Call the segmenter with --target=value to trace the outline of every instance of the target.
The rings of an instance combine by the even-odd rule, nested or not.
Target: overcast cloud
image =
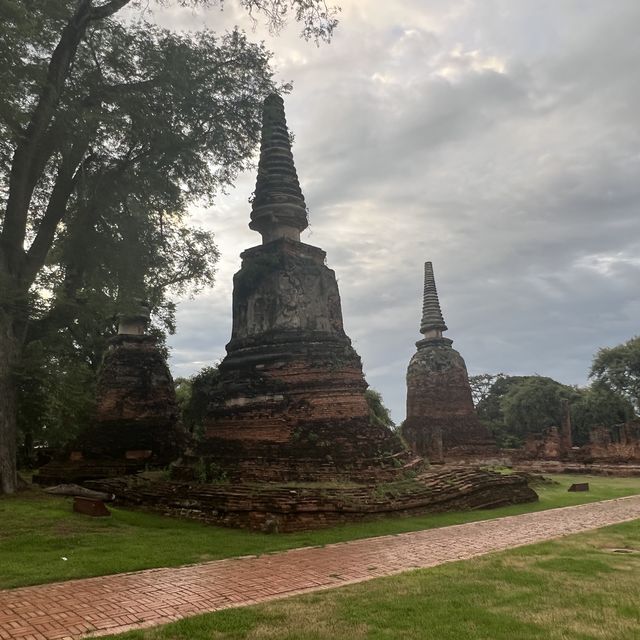
[[[449,336],[465,359],[470,373],[545,374],[567,384],[585,384],[592,356],[599,347],[620,343],[637,334],[640,314],[640,115],[640,38],[640,3],[636,0],[393,0],[343,0],[341,22],[332,44],[318,48],[297,38],[296,24],[276,38],[259,29],[253,34],[273,51],[279,81],[293,81],[294,91],[284,99],[289,125],[295,135],[294,156],[312,223],[302,240],[323,248],[339,279],[346,329],[363,360],[368,382],[382,393],[397,422],[404,418],[405,372],[419,334],[423,261],[432,259]],[[255,173],[250,172],[210,210],[194,211],[195,221],[215,231],[222,256],[215,288],[179,305],[177,334],[170,339],[173,375],[189,375],[222,357],[231,329],[231,277],[239,267],[239,253],[261,239],[247,228]],[[172,8],[155,12],[155,21],[173,28],[223,28],[238,24],[250,32],[252,22],[229,0],[223,13]]]

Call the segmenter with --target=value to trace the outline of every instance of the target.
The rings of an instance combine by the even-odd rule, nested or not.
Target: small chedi
[[[110,339],[98,376],[95,413],[91,427],[82,432],[70,446],[63,460],[55,461],[43,467],[36,478],[42,485],[58,482],[76,482],[91,478],[109,477],[136,472],[148,464],[165,466],[178,456],[185,443],[179,423],[174,384],[163,354],[158,347],[156,338],[146,333],[150,310],[143,305],[138,305],[134,312],[120,315],[118,334]]]
[[[495,450],[495,444],[486,428],[477,417],[473,403],[465,362],[459,353],[452,348],[452,340],[442,336],[447,329],[441,310],[436,287],[432,263],[426,261],[424,269],[424,285],[423,310],[420,331],[424,337],[416,343],[417,351],[409,363],[407,374],[407,416],[403,428],[403,436],[415,452],[425,457],[433,463],[443,463],[445,459],[487,454]]]
[[[136,313],[120,316],[118,335],[111,339],[103,361],[98,380],[95,428],[90,440],[82,438],[83,450],[92,456],[123,457],[144,459],[159,465],[166,465],[177,457],[184,444],[184,437],[178,421],[178,409],[173,381],[164,356],[158,347],[156,337],[145,333],[149,318],[149,310],[141,305]]]
[[[91,484],[93,488],[115,493],[124,504],[142,504],[162,511],[220,524],[272,531],[295,531],[360,519],[455,509],[486,507],[538,499],[523,477],[502,475],[476,469],[428,470],[422,458],[411,452],[391,429],[371,423],[365,393],[366,387],[361,362],[343,328],[340,298],[334,272],[325,265],[325,251],[300,241],[300,232],[308,226],[307,213],[292,157],[282,98],[274,94],[265,99],[261,152],[250,226],[261,234],[263,243],[242,253],[242,269],[234,276],[232,336],[220,367],[218,384],[210,391],[204,434],[196,449],[174,466],[172,480],[112,479]]]

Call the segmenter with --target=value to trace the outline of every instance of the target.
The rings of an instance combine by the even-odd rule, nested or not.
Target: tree
[[[626,422],[634,417],[634,407],[627,399],[600,382],[596,382],[588,388],[581,390],[580,396],[571,406],[571,418],[574,444],[580,446],[586,444],[589,440],[589,433],[592,427],[601,425],[607,427]]]
[[[564,385],[548,377],[536,376],[502,376],[497,376],[489,392],[478,404],[476,409],[480,419],[489,429],[501,447],[520,447],[524,438],[531,433],[537,433],[550,426],[558,426],[562,418],[562,399],[574,401],[580,397],[580,391],[572,387]]]
[[[529,376],[518,384],[512,386],[502,399],[500,403],[506,429],[509,434],[522,439],[529,434],[538,433],[551,426],[559,426],[562,420],[563,410],[563,400],[574,401],[580,397],[580,392],[574,388],[560,383],[550,378],[541,376]]]
[[[191,267],[191,281],[205,257],[203,283],[211,281],[213,265],[205,260],[210,238],[182,225],[187,205],[199,199],[208,200],[247,164],[258,137],[260,101],[274,86],[268,66],[269,54],[236,31],[217,39],[210,31],[191,36],[172,33],[141,21],[115,20],[122,8],[145,5],[132,0],[0,0],[3,37],[0,47],[0,78],[3,86],[0,115],[0,493],[16,491],[18,380],[26,345],[60,330],[80,335],[83,312],[99,300],[123,308],[142,293],[154,292],[153,281],[157,279],[155,308],[172,309],[163,297],[168,287],[191,282],[178,276],[183,265]],[[335,15],[322,0],[237,0],[251,12],[262,11],[276,30],[291,12],[302,23],[304,36],[327,40],[336,24]],[[216,4],[215,0],[175,0],[180,4]],[[171,274],[153,269],[159,264],[173,267]],[[195,247],[196,262],[191,261],[190,247]],[[45,301],[40,293],[43,289],[52,295]]]
[[[183,424],[187,431],[198,441],[202,436],[204,431],[204,421],[208,413],[208,406],[211,393],[218,387],[220,376],[217,364],[203,368],[200,372],[187,379],[183,378],[176,380],[176,386]]]
[[[369,414],[371,423],[377,426],[380,426],[392,428],[395,426],[391,417],[388,409],[384,404],[381,394],[377,391],[369,387],[365,392],[365,396],[369,409]]]
[[[640,336],[636,336],[624,343],[610,348],[603,348],[598,351],[594,358],[590,374],[592,378],[627,398],[634,405],[636,413],[640,413]]]
[[[502,400],[512,386],[517,385],[528,377],[520,376],[515,376],[497,375],[488,392],[476,403],[476,411],[479,418],[487,427],[498,443],[502,447],[511,447],[520,445],[520,439],[508,432],[504,422],[504,415],[502,409]]]
[[[477,407],[482,401],[486,401],[495,383],[498,379],[507,377],[503,373],[493,374],[485,373],[469,377],[469,382],[471,389],[472,396],[474,404]]]

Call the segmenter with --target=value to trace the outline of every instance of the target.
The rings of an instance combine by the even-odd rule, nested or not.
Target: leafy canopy
[[[614,347],[600,349],[594,359],[590,374],[592,378],[627,398],[634,405],[636,412],[640,413],[640,336],[636,336],[624,343]]]
[[[238,172],[248,166],[258,137],[261,100],[276,88],[269,66],[269,52],[237,30],[218,36],[210,31],[177,34],[144,21],[148,0],[0,0],[0,78],[3,88],[0,98],[0,336],[2,349],[16,370],[9,382],[4,365],[0,375],[5,400],[17,385],[21,393],[18,410],[22,423],[53,425],[52,413],[64,414],[55,398],[74,395],[61,386],[64,381],[87,388],[86,376],[95,371],[106,337],[113,332],[115,311],[125,311],[142,296],[150,302],[160,329],[174,330],[174,295],[192,293],[212,284],[218,255],[211,233],[187,224],[187,208],[195,203],[210,204],[216,194],[231,185]],[[237,0],[254,15],[261,12],[275,31],[291,16],[301,22],[305,38],[329,39],[336,23],[335,11],[320,0]],[[4,491],[16,485],[12,461],[15,436],[12,401],[0,411],[0,481]],[[176,0],[176,5],[220,5],[216,0]],[[53,399],[35,416],[26,409],[41,406],[43,397]],[[141,9],[124,15],[123,8]]]

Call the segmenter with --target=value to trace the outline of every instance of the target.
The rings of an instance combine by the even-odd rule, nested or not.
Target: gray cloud
[[[640,18],[640,4],[633,0],[606,3],[586,0],[512,2],[508,0],[445,1],[399,0],[393,3],[343,2],[343,19],[333,44],[317,48],[298,39],[295,27],[275,38],[258,29],[274,53],[280,79],[294,81],[294,91],[286,100],[288,120],[297,138],[293,153],[311,214],[311,228],[304,241],[323,247],[339,279],[346,327],[363,359],[370,384],[380,390],[397,420],[404,418],[404,371],[418,338],[422,261],[432,259],[450,334],[472,372],[541,373],[568,383],[584,384],[593,354],[601,346],[619,343],[638,332],[640,264],[640,132],[636,106],[640,102],[639,43],[635,31]],[[189,374],[222,354],[230,332],[231,276],[239,266],[238,253],[260,239],[246,228],[255,176],[249,173],[210,211],[195,211],[195,217],[215,231],[223,254],[215,289],[180,305],[171,363],[177,374]],[[229,2],[224,14],[186,11],[156,12],[155,20],[180,27],[227,26],[238,21],[250,30],[251,24]]]

